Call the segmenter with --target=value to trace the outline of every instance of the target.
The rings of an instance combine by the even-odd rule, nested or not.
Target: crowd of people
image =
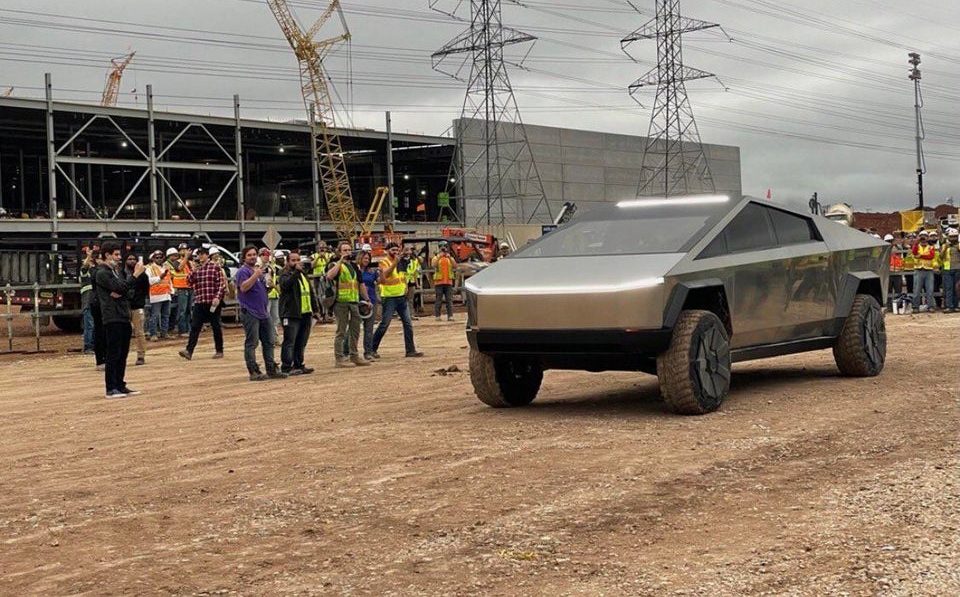
[[[937,230],[922,230],[918,232],[887,234],[883,239],[893,247],[890,259],[890,310],[895,314],[943,310],[951,313],[960,311],[960,236],[960,230],[949,227],[942,236]]]
[[[341,242],[334,251],[321,242],[315,252],[275,251],[249,246],[242,248],[239,268],[232,277],[216,247],[204,246],[191,250],[186,244],[144,256],[131,252],[123,256],[120,243],[109,241],[87,255],[80,269],[84,330],[84,353],[95,355],[97,369],[104,372],[106,398],[120,398],[140,394],[125,383],[126,365],[133,342],[137,366],[146,364],[147,343],[173,337],[186,338],[186,346],[178,353],[184,360],[193,360],[203,329],[209,329],[213,337],[213,359],[224,359],[224,340],[221,320],[225,299],[236,297],[239,320],[244,330],[244,361],[251,382],[310,374],[306,352],[314,324],[336,321],[333,349],[335,367],[367,367],[381,358],[379,350],[395,316],[401,320],[406,358],[423,357],[415,343],[413,322],[423,311],[421,284],[425,264],[414,248],[391,243],[386,246],[386,255],[375,261],[368,244],[356,251],[350,242]],[[436,296],[434,311],[437,321],[444,305],[448,321],[454,321],[452,298],[456,261],[445,244],[430,262]]]

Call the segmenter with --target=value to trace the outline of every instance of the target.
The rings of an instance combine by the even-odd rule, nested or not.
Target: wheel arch
[[[665,307],[663,322],[664,328],[673,329],[677,322],[682,311],[692,309],[711,311],[722,321],[729,336],[733,336],[733,326],[730,312],[728,296],[723,282],[718,278],[679,282],[673,289]]]
[[[881,306],[885,304],[884,295],[884,290],[880,276],[872,271],[847,272],[840,289],[835,310],[835,318],[844,319],[848,316],[853,305],[856,295],[861,294],[872,296]]]

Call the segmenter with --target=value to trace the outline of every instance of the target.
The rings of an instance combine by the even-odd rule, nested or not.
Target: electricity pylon
[[[295,54],[299,64],[302,93],[311,126],[313,148],[318,158],[319,177],[324,193],[329,214],[340,239],[354,239],[360,225],[353,199],[339,136],[331,129],[336,126],[333,102],[327,82],[327,76],[323,62],[336,45],[349,40],[350,35],[339,0],[331,0],[327,7],[314,23],[307,30],[301,27],[289,7],[286,0],[266,0],[269,6]],[[314,39],[334,14],[338,16],[343,29],[342,33],[326,39]]]
[[[437,71],[468,83],[456,137],[457,145],[451,176],[460,192],[456,194],[460,220],[465,220],[467,206],[478,208],[479,215],[470,217],[477,224],[501,226],[509,222],[552,222],[551,211],[521,117],[507,71],[504,50],[511,46],[536,41],[535,37],[502,24],[501,0],[470,0],[469,28],[432,55],[433,66]],[[430,0],[431,8],[459,20],[466,20],[457,15],[455,10],[449,12],[439,9],[437,0]],[[451,69],[445,59],[458,57]]]
[[[685,83],[689,81],[710,78],[716,75],[682,64],[682,38],[684,34],[718,27],[720,25],[680,16],[680,0],[657,0],[655,17],[620,42],[624,52],[635,41],[653,39],[657,40],[657,66],[629,85],[629,93],[636,99],[635,93],[643,88],[656,86],[657,90],[644,149],[638,196],[660,195],[666,196],[716,192],[716,188],[702,144]]]

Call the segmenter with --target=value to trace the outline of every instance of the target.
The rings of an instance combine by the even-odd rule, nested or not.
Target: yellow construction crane
[[[107,75],[107,79],[101,101],[102,106],[112,107],[117,105],[120,86],[123,73],[135,55],[135,51],[128,54],[111,60],[113,66]]]
[[[343,15],[339,0],[332,0],[316,21],[307,29],[302,29],[285,0],[266,0],[294,52],[299,64],[302,93],[312,128],[312,142],[318,158],[319,178],[321,182],[330,216],[334,223],[339,237],[345,239],[354,239],[357,233],[359,222],[351,191],[342,148],[339,137],[332,129],[335,125],[334,109],[323,62],[335,45],[350,39],[350,33]],[[314,39],[335,13],[340,19],[344,33],[325,39]]]
[[[374,225],[378,220],[384,203],[389,194],[389,186],[381,186],[376,188],[375,195],[370,209],[365,218],[361,228],[361,236],[367,236],[371,234]]]

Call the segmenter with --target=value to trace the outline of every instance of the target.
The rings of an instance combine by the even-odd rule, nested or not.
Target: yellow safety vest
[[[301,310],[300,308],[301,315],[312,313],[311,294],[311,289],[309,281],[306,276],[301,274],[299,276],[299,280],[301,296]]]
[[[268,290],[268,299],[278,299],[280,296],[279,277],[280,273],[280,268],[275,263],[271,263],[269,266],[272,275],[273,287]]]
[[[925,246],[921,245],[917,245],[917,255],[915,256],[916,270],[932,270],[935,264],[934,263],[937,253],[934,246],[929,244]]]
[[[408,284],[415,284],[419,281],[422,268],[419,260],[415,257],[409,261],[406,271],[406,280]]]
[[[388,277],[384,275],[381,278],[380,286],[382,298],[392,298],[405,296],[406,292],[406,284],[402,272],[395,269],[393,274]],[[395,264],[390,258],[385,258],[380,265],[382,272],[385,272]]]
[[[357,277],[347,263],[343,263],[340,268],[338,279],[339,283],[338,288],[338,302],[345,303],[359,303],[359,287]]]
[[[313,266],[312,273],[314,277],[319,277],[323,275],[325,271],[328,260],[323,254],[319,253],[314,253],[312,256]]]

